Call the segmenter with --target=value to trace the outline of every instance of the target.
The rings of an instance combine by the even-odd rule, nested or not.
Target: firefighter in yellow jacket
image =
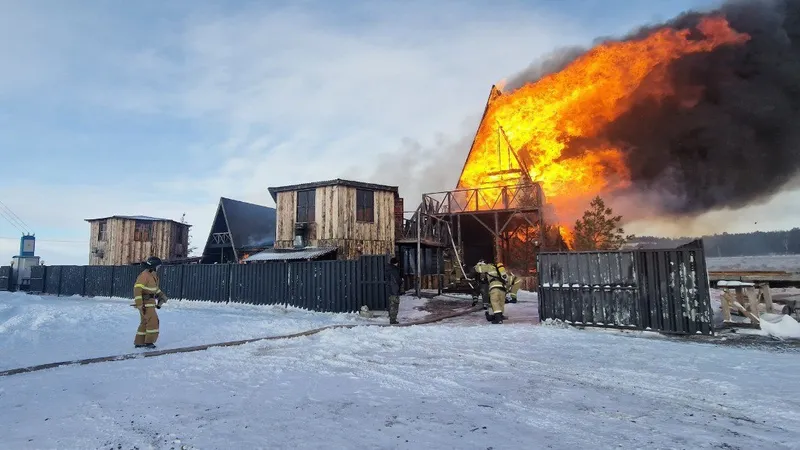
[[[145,269],[137,278],[134,285],[134,295],[135,307],[139,310],[140,316],[140,324],[137,331],[134,343],[136,348],[146,347],[147,348],[154,348],[159,335],[159,319],[156,310],[160,308],[163,304],[167,302],[167,297],[161,290],[159,286],[159,278],[156,271],[162,262],[159,257],[151,257],[144,263]]]
[[[519,291],[523,280],[519,277],[507,270],[508,281],[507,279],[508,292],[510,299],[506,303],[517,303],[518,299],[517,298],[518,291]]]
[[[504,315],[504,309],[507,291],[506,283],[507,279],[506,270],[502,263],[494,264],[481,261],[475,267],[475,273],[485,276],[488,283],[488,289],[490,305],[492,313],[490,314],[488,310],[486,312],[486,318],[494,324],[502,324],[504,319],[508,319]]]

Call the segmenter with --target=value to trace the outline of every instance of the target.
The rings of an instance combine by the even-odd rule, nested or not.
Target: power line
[[[2,206],[19,224],[29,232],[33,229],[25,222],[4,203],[0,200],[0,206]]]
[[[14,221],[1,209],[0,210],[0,217],[1,217],[5,218],[8,223],[13,227],[17,229],[20,233],[25,234],[25,233],[19,225]]]

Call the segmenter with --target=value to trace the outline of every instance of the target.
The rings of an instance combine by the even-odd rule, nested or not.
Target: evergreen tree
[[[614,250],[618,249],[634,236],[630,235],[626,236],[623,229],[620,225],[622,217],[613,215],[612,209],[606,206],[603,200],[598,196],[591,201],[589,209],[585,211],[582,218],[576,221],[574,229],[574,250],[581,251],[604,250]]]

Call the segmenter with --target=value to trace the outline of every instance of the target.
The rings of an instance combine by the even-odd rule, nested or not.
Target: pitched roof
[[[273,246],[275,241],[276,223],[276,209],[251,203],[221,197],[220,204],[224,212],[233,244],[236,249],[255,249]]]
[[[388,191],[398,193],[398,187],[350,180],[341,179],[337,179],[315,182],[267,188],[274,201],[275,199],[276,201],[277,193],[295,191],[330,186],[346,186],[377,191]]]
[[[84,219],[88,222],[103,220],[113,219],[134,220],[140,221],[159,222],[172,222],[184,225],[191,227],[191,225],[184,223],[171,219],[140,215],[114,215],[105,217],[90,219]]]
[[[488,116],[489,109],[494,101],[504,94],[493,85],[486,103],[484,111],[458,179],[456,189],[462,189],[476,187],[473,183],[465,183],[463,179],[468,169],[473,166],[481,166],[477,172],[481,173],[490,172],[495,177],[500,177],[497,182],[508,182],[501,177],[520,176],[530,181],[529,169],[519,157],[516,149],[512,148],[505,133],[499,124]],[[499,140],[498,144],[503,146],[503,155],[507,150],[507,160],[498,154],[498,148],[493,145],[489,146],[478,147],[478,137],[486,134],[496,134]],[[516,178],[512,178],[517,182],[520,181]],[[474,183],[476,180],[468,180]]]

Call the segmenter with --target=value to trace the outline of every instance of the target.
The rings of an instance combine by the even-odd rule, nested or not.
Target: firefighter
[[[476,268],[486,264],[482,258],[473,269],[471,274],[473,279],[477,281],[476,285],[473,288],[473,307],[477,302],[477,298],[481,299],[483,309],[487,311],[490,305],[489,290],[489,282],[486,273],[479,273]]]
[[[518,303],[517,294],[521,286],[522,282],[522,278],[517,276],[509,271],[507,271],[508,279],[508,289],[509,299],[507,299],[506,303]]]
[[[488,285],[488,295],[492,313],[490,314],[489,310],[486,311],[486,318],[494,324],[502,324],[504,319],[508,319],[504,315],[505,298],[507,293],[506,282],[507,275],[503,263],[491,264],[480,261],[475,267],[475,272],[480,275],[486,278]]]
[[[162,262],[160,258],[153,256],[147,259],[144,264],[145,268],[136,279],[134,286],[134,295],[135,307],[139,310],[140,316],[140,323],[136,335],[134,343],[136,348],[154,348],[159,335],[159,320],[156,309],[160,309],[163,304],[167,302],[167,297],[161,290],[159,286],[159,278],[156,271]]]
[[[389,312],[390,324],[398,324],[397,318],[399,310],[399,296],[402,289],[402,282],[403,282],[401,270],[399,266],[399,262],[396,257],[392,257],[386,269],[387,273],[387,277],[389,298]]]

